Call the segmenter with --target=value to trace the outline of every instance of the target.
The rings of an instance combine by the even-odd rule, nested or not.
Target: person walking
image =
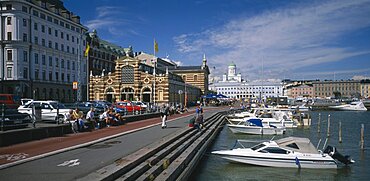
[[[166,125],[167,118],[169,114],[169,108],[170,107],[166,106],[166,104],[163,104],[160,110],[161,115],[162,125],[161,124],[162,129],[167,128],[167,123]]]

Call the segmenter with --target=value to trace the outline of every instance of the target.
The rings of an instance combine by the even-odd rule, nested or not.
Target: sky
[[[243,79],[248,81],[269,79],[278,81],[283,79],[302,80],[318,79],[323,80],[358,79],[370,77],[370,0],[336,0],[332,1],[318,0],[176,0],[64,0],[64,5],[68,10],[81,17],[81,23],[91,31],[95,28],[100,38],[122,47],[132,46],[135,52],[144,52],[153,54],[153,44],[154,38],[158,43],[159,50],[155,55],[159,57],[167,57],[184,65],[201,65],[204,53],[211,72],[210,81],[217,81],[227,70],[229,64],[235,63],[237,67],[237,72],[242,74]]]

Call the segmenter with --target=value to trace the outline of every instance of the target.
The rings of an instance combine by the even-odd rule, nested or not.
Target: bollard
[[[339,123],[339,143],[342,143],[342,131],[341,120]]]
[[[317,132],[320,133],[320,129],[321,119],[321,113],[319,113],[318,124],[318,125],[317,129],[318,127]]]
[[[361,150],[364,150],[364,124],[361,124],[361,137],[360,146]]]
[[[36,105],[32,104],[32,124],[33,128],[36,128],[36,119],[35,110],[35,106]]]
[[[328,120],[327,133],[327,137],[330,137],[330,115],[328,115]]]

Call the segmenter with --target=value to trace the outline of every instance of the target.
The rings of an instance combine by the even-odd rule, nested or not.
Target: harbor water
[[[266,136],[258,135],[233,134],[225,125],[211,147],[206,151],[205,155],[198,165],[190,179],[193,180],[201,181],[216,180],[368,180],[370,177],[370,111],[364,112],[336,111],[314,111],[310,113],[312,120],[312,125],[308,128],[298,128],[288,129],[284,135],[275,136],[267,135]],[[350,155],[355,162],[353,165],[346,166],[338,162],[338,169],[306,169],[261,167],[238,163],[233,163],[219,157],[219,156],[211,154],[211,151],[229,149],[233,148],[237,139],[256,141],[244,144],[249,147],[266,140],[275,139],[279,139],[286,136],[306,137],[310,139],[313,145],[317,146],[321,138],[319,149],[324,150],[323,148],[326,138],[327,140],[327,145],[335,146],[342,155]],[[364,124],[365,129],[364,134],[365,148],[361,151],[360,146],[361,124]],[[339,143],[339,122],[341,122],[342,130],[342,143]],[[328,115],[330,115],[330,134],[327,138]],[[320,129],[318,133],[318,128],[319,112],[321,114]]]

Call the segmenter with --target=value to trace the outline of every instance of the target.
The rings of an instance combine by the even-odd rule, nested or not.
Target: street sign
[[[73,83],[73,90],[77,90],[78,88],[78,83],[79,82],[75,81]]]

